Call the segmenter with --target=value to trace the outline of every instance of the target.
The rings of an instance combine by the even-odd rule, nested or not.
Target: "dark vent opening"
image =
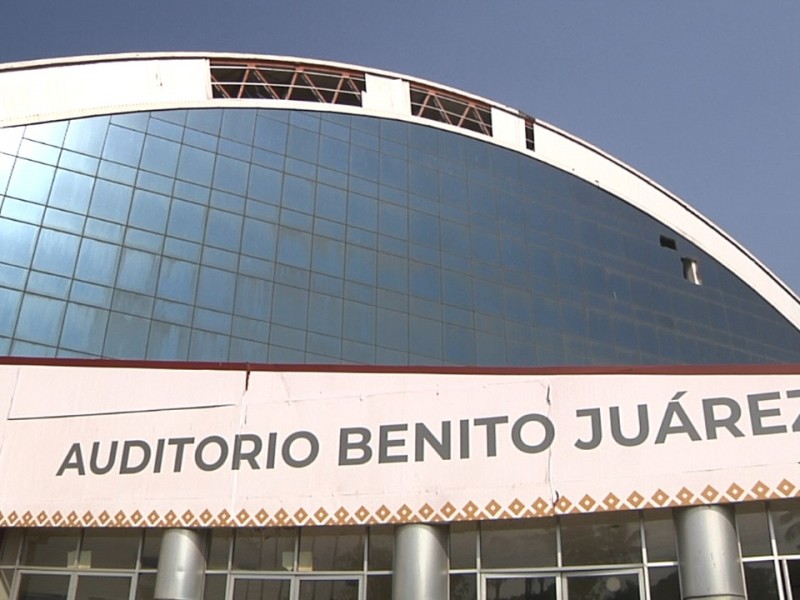
[[[673,250],[677,250],[677,247],[675,239],[662,235],[660,237],[660,246],[666,248]]]

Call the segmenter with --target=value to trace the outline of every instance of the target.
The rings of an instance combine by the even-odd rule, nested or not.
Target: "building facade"
[[[791,405],[798,369],[768,366],[800,363],[800,302],[790,290],[734,241],[685,203],[634,170],[573,136],[508,107],[429,82],[360,67],[283,58],[228,55],[130,55],[0,65],[0,349],[9,381],[69,370],[94,381],[104,369],[143,369],[143,384],[170,371],[364,373],[518,377],[599,376],[626,369],[643,376],[754,375],[781,388],[778,398]],[[0,599],[89,598],[379,599],[712,598],[800,598],[800,554],[796,524],[798,469],[780,458],[784,475],[769,483],[761,470],[741,493],[667,490],[663,501],[582,504],[574,494],[568,507],[554,489],[539,509],[427,515],[420,511],[347,517],[335,525],[325,517],[207,518],[157,515],[152,521],[70,513],[70,487],[62,511],[38,512],[0,496]],[[792,434],[795,424],[778,425],[772,408],[749,395],[749,431],[709,409],[703,438]],[[0,433],[13,440],[18,423],[46,419],[95,429],[94,408],[62,413],[58,388],[47,393],[42,411],[28,414],[9,392],[9,417]],[[88,444],[82,456],[59,451],[60,476],[103,468]],[[663,432],[695,436],[680,413],[662,421]],[[316,492],[322,496],[345,495],[334,481]],[[444,456],[445,427],[437,439],[425,442]],[[10,442],[0,448],[3,460],[13,461]],[[516,447],[535,446],[517,432]]]

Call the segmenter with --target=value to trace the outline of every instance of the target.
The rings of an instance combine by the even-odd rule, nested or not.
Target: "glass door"
[[[634,571],[564,573],[563,577],[562,600],[642,600],[644,597],[641,571]]]

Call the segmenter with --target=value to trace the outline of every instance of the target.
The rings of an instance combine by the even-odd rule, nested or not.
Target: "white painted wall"
[[[127,61],[91,63],[0,72],[0,126],[52,120],[97,113],[98,109],[108,108],[113,112],[119,112],[122,106],[134,111],[139,104],[157,102],[166,106],[208,100],[211,96],[209,73],[209,61],[205,59]]]

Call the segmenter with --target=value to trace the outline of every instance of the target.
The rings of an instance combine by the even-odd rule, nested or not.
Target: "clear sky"
[[[750,0],[584,0],[281,0],[137,0],[3,0],[0,16],[0,62],[75,55],[139,51],[232,51],[329,59],[381,68],[433,80],[505,103],[584,138],[636,168],[684,199],[737,239],[796,291],[800,291],[800,207],[797,178],[800,166],[800,2],[790,0],[761,2]]]

